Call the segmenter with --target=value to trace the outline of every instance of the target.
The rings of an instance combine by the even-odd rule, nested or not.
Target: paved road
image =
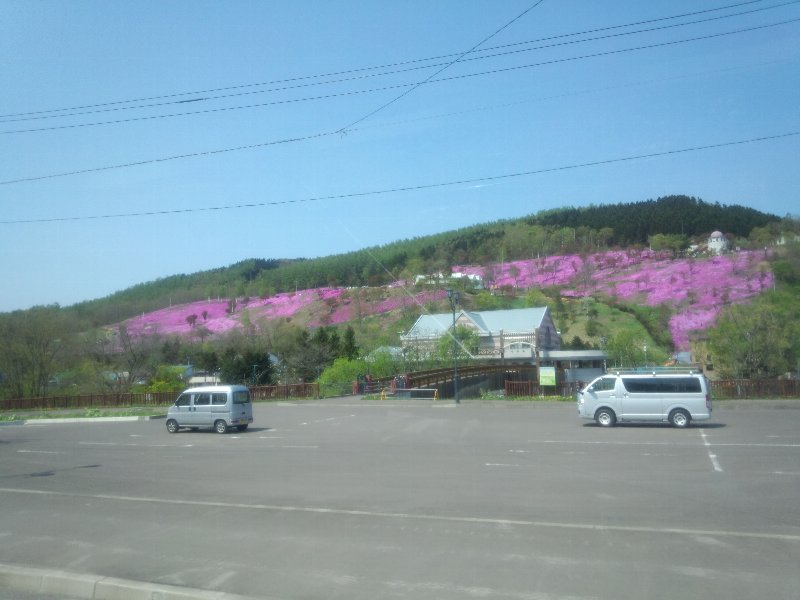
[[[256,406],[254,427],[242,434],[166,433],[163,421],[0,427],[0,563],[34,566],[276,599],[443,599],[485,598],[515,600],[792,598],[800,587],[800,410],[716,410],[712,424],[682,431],[660,426],[624,426],[605,430],[577,419],[572,404],[374,402],[338,401]]]

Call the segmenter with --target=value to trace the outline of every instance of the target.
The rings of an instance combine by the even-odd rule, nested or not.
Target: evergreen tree
[[[348,325],[345,330],[342,344],[340,352],[340,356],[350,360],[355,360],[359,354],[359,349],[355,340],[355,333],[352,326]]]

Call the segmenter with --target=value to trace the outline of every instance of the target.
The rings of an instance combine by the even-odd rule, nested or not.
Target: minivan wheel
[[[166,423],[166,427],[169,433],[174,433],[178,432],[179,428],[177,421],[173,419],[169,419]]]
[[[610,427],[614,426],[616,422],[616,418],[615,414],[611,409],[607,409],[603,408],[598,410],[595,415],[595,419],[598,425],[605,427]]]
[[[670,413],[669,420],[673,427],[680,428],[685,428],[689,426],[691,420],[689,414],[685,411],[681,409],[676,409]]]
[[[227,432],[228,428],[227,423],[223,420],[217,420],[214,425],[215,431],[218,433],[223,434]]]

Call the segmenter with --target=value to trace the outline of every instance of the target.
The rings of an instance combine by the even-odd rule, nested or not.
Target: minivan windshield
[[[249,391],[233,391],[233,400],[234,404],[245,404],[250,402],[250,396]]]

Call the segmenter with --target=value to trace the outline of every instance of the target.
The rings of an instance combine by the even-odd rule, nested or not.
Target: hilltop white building
[[[708,251],[716,254],[720,254],[728,249],[729,242],[723,233],[719,231],[715,231],[710,234],[707,243]]]

